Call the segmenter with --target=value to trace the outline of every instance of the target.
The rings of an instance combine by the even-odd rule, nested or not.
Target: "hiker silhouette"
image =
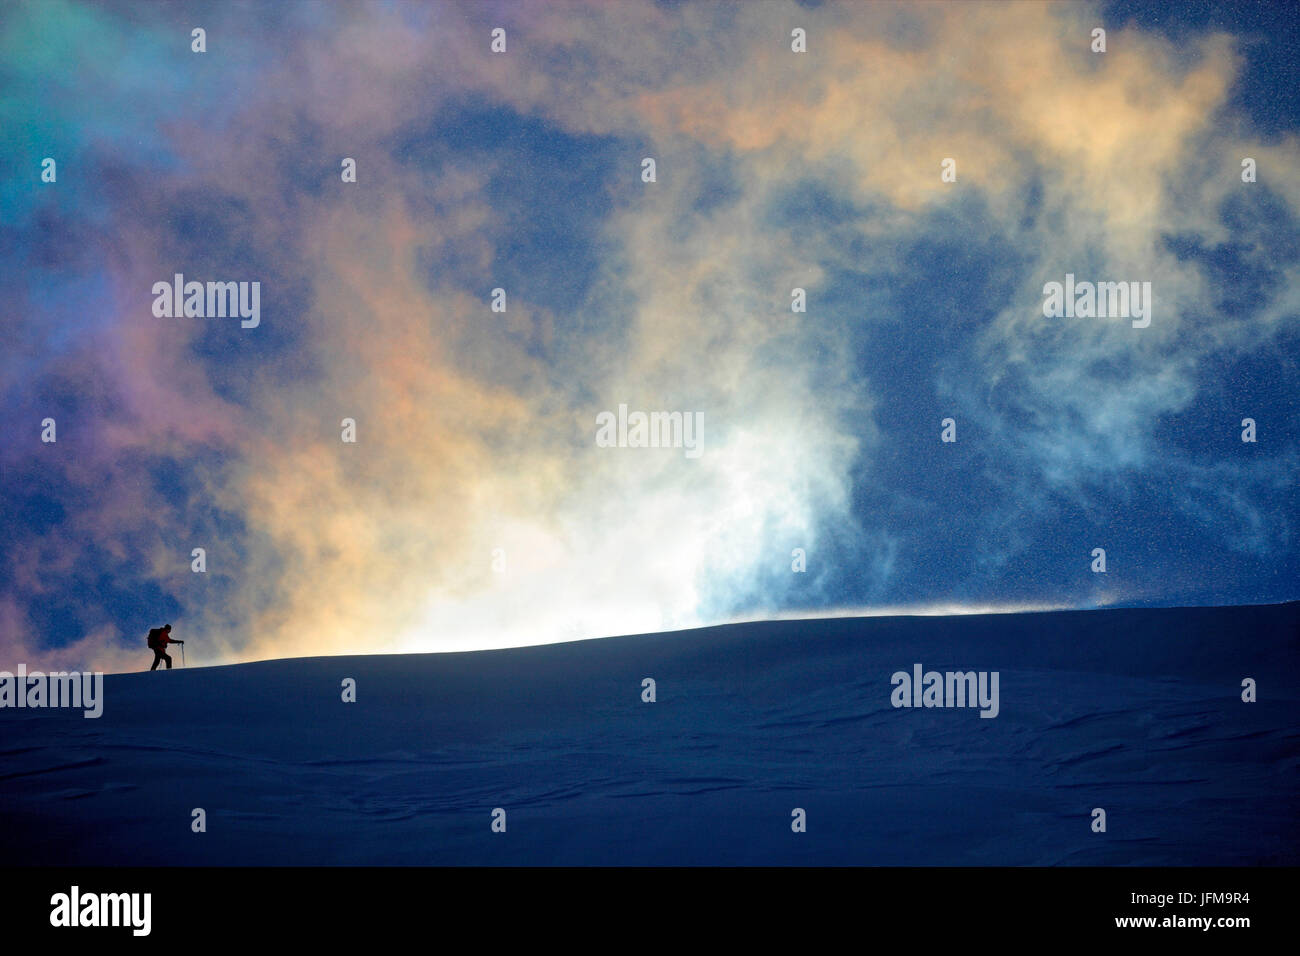
[[[160,628],[151,628],[148,634],[148,646],[154,651],[155,657],[150,670],[155,670],[161,661],[165,661],[167,669],[172,669],[172,659],[165,651],[167,644],[184,644],[184,642],[170,639],[171,625],[167,624]]]

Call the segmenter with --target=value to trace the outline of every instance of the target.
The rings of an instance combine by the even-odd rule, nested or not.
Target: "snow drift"
[[[1300,754],[1300,604],[1239,608],[1107,610],[951,617],[862,618],[761,623],[473,653],[315,658],[106,677],[99,720],[72,710],[0,710],[0,810],[4,864],[957,864],[1295,865],[1299,861],[1295,786]],[[895,707],[891,674],[925,670],[999,673],[999,713],[985,720],[977,707]],[[1242,702],[1245,678],[1257,681],[1258,702]],[[1106,811],[1106,832],[1093,832],[1093,809]],[[356,681],[356,703],[341,700],[346,678]],[[206,814],[206,833],[190,828],[196,807]],[[505,810],[505,833],[491,829],[495,808]],[[655,680],[655,702],[643,701],[643,679]],[[806,814],[806,833],[791,829],[796,808]]]

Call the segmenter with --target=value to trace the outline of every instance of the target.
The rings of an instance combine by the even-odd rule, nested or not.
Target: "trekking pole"
[[[185,653],[184,649],[185,645],[184,643],[181,644],[182,650],[182,661],[183,669],[185,666]]]

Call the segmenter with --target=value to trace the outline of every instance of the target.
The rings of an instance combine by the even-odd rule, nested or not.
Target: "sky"
[[[1129,605],[1250,604],[1298,598],[1300,262],[1296,10],[1289,4],[1033,3],[332,3],[106,4],[41,0],[0,6],[0,667],[138,669],[151,661],[145,631],[169,621],[193,665],[309,655],[478,649],[777,617]],[[259,282],[261,319],[156,315],[154,285],[180,273],[188,280]],[[1151,320],[1044,315],[1046,283],[1082,280],[1151,283]],[[601,446],[597,418],[622,406],[698,418],[700,450]]]

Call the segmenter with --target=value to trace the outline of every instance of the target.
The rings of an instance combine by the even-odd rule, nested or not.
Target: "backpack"
[[[149,631],[147,640],[148,648],[157,650],[161,645],[160,640],[160,636],[162,632],[160,628],[154,628]]]

